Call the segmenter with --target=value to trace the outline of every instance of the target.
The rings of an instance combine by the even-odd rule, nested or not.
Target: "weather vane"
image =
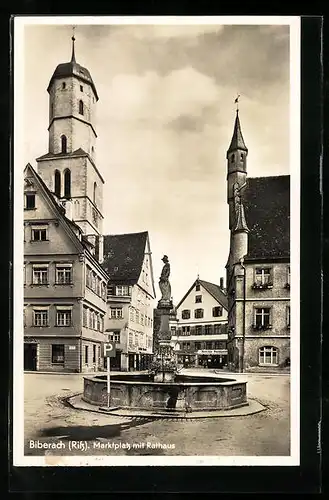
[[[234,102],[236,105],[236,109],[238,112],[239,108],[239,102],[240,94],[237,94],[237,96]]]

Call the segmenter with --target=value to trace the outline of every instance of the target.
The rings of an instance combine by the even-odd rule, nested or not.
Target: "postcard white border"
[[[300,464],[300,324],[299,317],[300,299],[299,294],[300,272],[299,268],[300,258],[300,108],[300,17],[296,16],[178,16],[126,16],[103,16],[32,17],[19,16],[14,19],[14,189],[13,281],[14,285],[13,310],[13,342],[14,348],[13,363],[13,466],[196,466],[295,466]],[[119,456],[78,456],[74,457],[48,456],[32,457],[24,455],[24,382],[23,355],[24,333],[22,312],[24,303],[23,269],[24,251],[22,234],[23,220],[23,153],[23,94],[20,89],[24,86],[24,26],[29,25],[104,25],[109,24],[186,25],[215,24],[224,25],[290,25],[290,159],[291,193],[291,307],[292,314],[291,345],[290,433],[291,437],[291,456],[235,456],[231,457],[203,456],[137,456],[133,457]],[[33,126],[33,116],[30,124]]]

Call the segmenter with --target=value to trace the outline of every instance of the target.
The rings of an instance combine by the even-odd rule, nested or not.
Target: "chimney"
[[[224,280],[222,276],[220,279],[220,289],[223,290],[224,288]]]

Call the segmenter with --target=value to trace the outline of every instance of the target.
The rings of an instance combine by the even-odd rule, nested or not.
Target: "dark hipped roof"
[[[228,310],[228,299],[226,295],[220,287],[219,285],[215,284],[202,280],[198,280],[201,285],[221,304],[224,308],[224,309]]]
[[[74,76],[80,80],[89,84],[92,88],[94,92],[97,101],[99,100],[96,88],[91,76],[89,70],[79,64],[74,60],[69,61],[71,62],[62,63],[57,66],[50,80],[48,87],[48,93],[54,79],[57,79]]]
[[[136,284],[139,278],[142,268],[148,234],[146,230],[145,232],[134,233],[115,235],[104,235],[104,259],[102,265],[110,277],[110,281],[130,285]]]
[[[245,209],[245,214],[248,227],[250,231],[248,238],[248,253],[247,258],[253,259],[264,258],[289,258],[290,254],[290,175],[279,176],[248,178],[246,187],[242,193],[242,199]]]

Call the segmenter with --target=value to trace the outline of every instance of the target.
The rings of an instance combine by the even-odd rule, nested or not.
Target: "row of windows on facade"
[[[255,268],[254,275],[254,282],[252,286],[252,288],[256,289],[261,288],[272,288],[274,280],[273,279],[273,269],[269,267],[263,267],[261,268]],[[286,283],[285,287],[290,289],[290,266],[287,267]]]
[[[104,315],[96,311],[89,307],[84,306],[83,309],[83,320],[82,325],[87,328],[102,332],[104,331]]]
[[[107,295],[110,296],[122,296],[127,297],[131,296],[132,288],[132,286],[124,285],[118,285],[108,284],[107,291]]]
[[[171,335],[175,336],[186,335],[202,335],[206,334],[208,335],[215,334],[219,334],[226,333],[226,325],[214,324],[216,325],[202,325],[190,326],[174,327],[176,326],[171,327]]]
[[[151,348],[152,346],[152,337],[144,335],[142,332],[138,332],[132,333],[134,332],[129,332],[128,339],[128,346],[131,347],[138,347]]]
[[[55,280],[54,284],[61,285],[66,285],[73,284],[73,278],[72,263],[54,263],[55,271]],[[32,285],[46,285],[50,284],[49,277],[49,263],[44,263],[40,264],[32,264]],[[26,284],[26,269],[28,265],[24,264],[24,284]]]
[[[66,90],[67,88],[66,82],[62,82],[61,88],[63,89],[61,90]],[[84,92],[83,84],[82,86],[80,83],[80,92]],[[92,101],[94,104],[95,100],[94,97],[92,97]]]
[[[52,344],[51,347],[51,352],[52,364],[65,364],[65,344]],[[89,363],[89,346],[85,344],[84,353],[84,363],[87,364]],[[97,346],[94,343],[92,346],[92,358],[91,362],[96,364],[96,350]],[[101,355],[101,348],[102,347],[98,346],[98,359],[100,365]]]
[[[205,350],[226,349],[226,346],[227,348],[226,342],[216,341],[214,342],[182,342],[180,345],[182,350],[194,350],[196,351],[201,350]]]
[[[134,308],[131,307],[129,311],[129,318],[131,322],[135,322],[138,324],[152,328],[153,324],[153,320],[145,314],[145,315],[138,310]],[[110,319],[124,319],[123,308],[121,307],[111,307],[110,310]]]
[[[28,325],[26,315],[27,309],[28,308],[24,307],[24,326],[43,327],[53,326],[54,325],[50,325],[49,316],[49,307],[44,307],[32,306],[32,325]],[[64,327],[68,327],[72,326],[72,306],[55,306],[56,314],[54,326]]]
[[[221,306],[217,306],[212,308],[212,316],[214,317],[218,317],[222,316],[223,312],[223,308]],[[204,309],[200,308],[194,310],[194,318],[199,319],[204,317]],[[191,317],[191,312],[188,308],[184,310],[183,309],[181,315],[182,319],[190,319]]]
[[[87,264],[86,269],[86,286],[89,288],[100,297],[104,300],[106,300],[106,291],[107,289],[106,282],[100,279],[100,278]]]
[[[253,320],[252,325],[253,329],[258,330],[271,329],[274,317],[273,308],[267,307],[255,307],[253,313]],[[290,329],[290,306],[286,306],[286,327]]]

